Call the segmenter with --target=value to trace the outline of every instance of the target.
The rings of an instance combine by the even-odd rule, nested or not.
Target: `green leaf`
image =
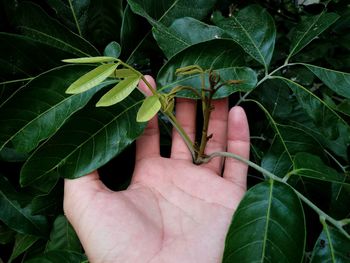
[[[333,151],[333,152],[347,160],[347,146],[350,145],[350,128],[347,122],[338,115],[332,108],[306,88],[288,79],[280,77],[274,77],[283,81],[294,93],[304,113],[311,119],[312,123],[308,124],[308,127],[303,126],[312,132],[317,136],[316,138],[325,146]],[[316,135],[315,132],[320,133]]]
[[[315,244],[312,254],[311,263],[321,263],[325,262],[340,263],[344,263],[349,262],[350,258],[349,252],[350,244],[350,240],[348,239],[341,233],[336,229],[324,224],[324,228]]]
[[[3,245],[12,242],[14,240],[15,234],[16,232],[5,225],[1,222],[0,223],[0,245]]]
[[[119,44],[117,42],[113,41],[112,41],[105,47],[104,52],[104,56],[107,56],[117,58],[119,57],[121,52],[121,48]]]
[[[0,220],[6,224],[10,228],[20,233],[44,237],[46,236],[48,230],[48,226],[47,221],[45,217],[41,215],[32,215],[30,204],[22,207],[19,200],[23,198],[20,194],[16,192],[7,180],[2,176],[0,176]]]
[[[328,181],[336,183],[346,184],[350,184],[349,182],[345,182],[345,177],[341,175],[334,169],[324,164],[320,157],[312,154],[300,152],[301,153],[296,154],[293,161],[294,167],[292,173],[301,176],[310,178],[324,181]]]
[[[257,5],[251,5],[241,10],[238,14],[229,18],[225,18],[218,12],[214,13],[213,18],[213,22],[231,36],[232,39],[237,43],[252,57],[267,69],[272,57],[274,49],[276,36],[276,30],[273,18],[269,14],[265,9]]]
[[[332,90],[339,95],[343,96],[347,98],[350,98],[350,73],[341,72],[316,66],[308,64],[306,64],[300,63],[306,67],[312,72],[326,85]]]
[[[151,95],[153,96],[146,97],[137,114],[137,122],[146,122],[153,118],[161,108],[161,104],[157,95]]]
[[[80,253],[75,252],[71,251],[61,250],[54,250],[42,254],[36,257],[26,261],[26,263],[63,263],[61,262],[68,263],[74,263],[81,262],[85,260],[86,260],[86,256]]]
[[[83,57],[79,58],[67,59],[62,60],[63,62],[70,63],[87,63],[85,64],[92,63],[97,63],[108,62],[112,62],[116,61],[116,58],[112,57],[104,56],[98,56],[96,57]]]
[[[219,27],[208,25],[200,21],[190,17],[185,17],[177,19],[172,23],[170,27],[166,27],[162,25],[159,25],[160,23],[155,24],[153,30],[153,34],[158,43],[158,44],[168,59],[182,50],[194,44],[205,42],[210,40],[224,38],[225,32],[221,29]]]
[[[7,146],[22,152],[28,152],[35,148],[41,141],[49,137],[58,130],[61,125],[75,112],[84,106],[98,89],[107,84],[103,82],[100,86],[85,93],[69,96],[64,93],[69,84],[92,68],[85,66],[66,66],[52,70],[37,77],[24,87],[14,94],[4,103],[0,107],[0,150]]]
[[[77,1],[67,0],[47,0],[48,3],[59,17],[63,23],[73,31],[77,32],[81,37],[85,31],[88,15],[87,13],[90,2],[90,0],[81,0]]]
[[[98,85],[111,75],[116,69],[118,66],[118,64],[105,64],[101,65],[82,76],[70,85],[66,91],[66,93],[70,94],[74,94],[81,93],[90,89]]]
[[[92,101],[82,110],[72,116],[68,122],[64,124],[56,134],[38,148],[29,158],[23,166],[21,171],[20,180],[22,185],[32,184],[41,179],[49,178],[58,173],[61,177],[72,178],[81,177],[105,164],[133,142],[143,131],[145,125],[136,122],[136,115],[142,96],[136,89],[131,95],[121,102],[111,107],[95,108],[96,101]]]
[[[132,91],[136,88],[139,82],[140,78],[140,76],[132,76],[126,78],[121,81],[103,96],[101,98],[97,103],[96,106],[99,107],[104,107],[113,105],[123,100],[128,96],[130,95]]]
[[[70,31],[56,20],[52,18],[39,6],[30,2],[21,2],[16,9],[15,17],[21,31],[30,38],[38,42],[48,45],[75,55],[80,57],[83,56],[95,56],[100,54],[89,42]]]
[[[288,186],[271,180],[259,184],[255,186],[248,191],[236,210],[226,238],[223,262],[302,262],[305,244],[305,228],[304,215],[301,203],[294,191]]]
[[[257,82],[257,78],[256,74],[252,69],[245,67],[238,67],[243,64],[243,56],[242,51],[232,40],[213,40],[194,45],[182,51],[171,58],[160,70],[157,78],[158,86],[164,88],[166,92],[177,86],[190,86],[196,89],[200,92],[201,86],[201,81],[200,74],[189,75],[185,76],[179,76],[175,75],[176,69],[195,64],[201,67],[205,70],[211,69],[220,75],[221,83],[230,80],[242,80],[242,83],[231,85],[225,85],[222,87],[215,93],[214,98],[221,98],[226,97],[235,92],[240,91],[248,91],[253,89]],[[197,98],[197,95],[192,92],[187,90],[184,90],[176,94],[180,97],[193,98]],[[208,76],[205,76],[206,82],[208,82]]]
[[[23,253],[25,252],[32,246],[38,241],[39,237],[25,234],[17,234],[15,242],[12,253],[10,257],[9,262],[11,262]]]
[[[212,8],[216,1],[212,0],[202,0],[196,1],[196,4],[194,4],[190,1],[184,0],[151,0],[147,1],[139,0],[127,0],[133,12],[140,15],[144,17],[153,25],[157,22],[159,22],[166,26],[170,26],[170,25],[176,18],[187,17],[192,17],[200,20],[206,16]]]
[[[72,251],[80,253],[82,249],[77,235],[72,227],[64,215],[59,215],[55,220],[53,226],[53,228],[50,235],[50,239],[47,244],[46,249],[46,253],[47,251],[58,250],[65,250]]]
[[[306,17],[290,32],[291,38],[290,55],[289,53],[288,59],[297,53],[310,43],[314,39],[334,23],[339,17],[336,13],[329,13],[323,12],[318,15],[314,16]]]

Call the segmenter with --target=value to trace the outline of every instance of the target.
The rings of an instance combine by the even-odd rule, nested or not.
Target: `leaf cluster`
[[[314,5],[304,1],[242,1],[210,0],[204,1],[168,0],[155,1],[127,0],[28,1],[2,0],[0,4],[0,208],[0,262],[84,262],[86,258],[77,237],[62,211],[62,178],[78,178],[98,168],[106,169],[111,164],[123,171],[123,163],[118,159],[127,150],[127,159],[133,159],[132,143],[142,134],[146,121],[159,111],[172,114],[173,105],[171,100],[156,94],[172,94],[175,88],[177,97],[199,99],[203,87],[210,87],[209,72],[215,72],[220,78],[220,86],[211,99],[228,97],[231,105],[241,105],[247,110],[251,129],[251,165],[254,169],[249,170],[249,190],[235,213],[227,236],[223,262],[350,262],[350,244],[348,223],[350,215],[349,153],[350,137],[349,117],[350,113],[350,10],[347,0],[319,1]],[[146,98],[136,87],[143,75],[150,73],[156,77],[158,90],[153,90],[153,96]],[[161,118],[163,146],[166,151],[172,120]],[[117,190],[125,187],[132,174],[126,173],[108,186]],[[190,65],[196,65],[205,71],[192,70],[189,74],[184,74]],[[228,84],[233,80],[243,80],[233,85]]]

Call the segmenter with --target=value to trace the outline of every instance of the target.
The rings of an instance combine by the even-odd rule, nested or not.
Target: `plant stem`
[[[226,152],[214,152],[207,157],[202,159],[201,162],[206,162],[210,161],[213,157],[227,157],[235,159],[240,161],[250,166],[263,174],[271,179],[290,186],[285,180],[273,174],[265,169],[254,163],[250,161],[235,154]],[[302,194],[292,187],[293,190],[299,198],[311,208],[318,214],[319,214],[320,218],[323,218],[329,222],[339,230],[345,236],[350,240],[350,236],[343,228],[343,226],[348,223],[350,219],[336,220],[324,212],[319,208],[311,201]]]

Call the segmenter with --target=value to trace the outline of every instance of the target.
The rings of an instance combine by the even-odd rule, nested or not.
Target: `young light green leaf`
[[[225,247],[223,259],[222,263],[237,262],[279,262],[284,263],[297,262],[301,262],[304,253],[305,241],[305,228],[304,215],[301,203],[299,199],[291,187],[275,181],[271,180],[259,184],[255,186],[248,191],[236,210],[230,227],[226,237]]]
[[[154,95],[152,96],[146,97],[137,114],[137,122],[145,122],[149,121],[152,117],[154,117],[161,108],[161,104],[159,100],[158,96]]]
[[[301,50],[320,34],[334,23],[339,17],[336,13],[329,13],[323,12],[316,16],[308,17],[302,20],[291,32],[291,40],[290,53],[288,59],[297,53]]]
[[[66,91],[66,93],[71,94],[75,94],[83,92],[88,90],[98,85],[99,84],[108,77],[114,72],[118,65],[119,64],[103,64],[105,65],[101,65],[87,73],[71,84]]]
[[[305,67],[306,67],[312,72],[326,85],[332,90],[338,94],[347,98],[350,98],[350,73],[347,73],[333,70],[316,66],[302,63]]]
[[[117,60],[117,59],[113,57],[103,56],[97,56],[95,57],[83,57],[79,58],[67,59],[62,60],[62,62],[69,63],[81,64],[84,63],[95,63],[112,62]]]
[[[302,176],[307,177],[318,180],[334,182],[335,183],[339,183],[350,184],[346,182],[344,176],[340,175],[336,170],[324,164],[320,157],[306,152],[302,152],[295,155],[293,162],[294,169],[293,173]]]
[[[112,77],[117,78],[121,78],[136,77],[137,75],[133,70],[129,69],[119,69],[115,70],[111,76]]]
[[[128,96],[130,95],[133,90],[137,87],[140,77],[138,76],[133,76],[131,77],[125,78],[125,79],[121,81],[103,96],[101,98],[97,103],[96,106],[99,107],[111,106],[123,100]]]

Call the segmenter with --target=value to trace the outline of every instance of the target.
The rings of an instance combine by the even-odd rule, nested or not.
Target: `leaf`
[[[59,250],[63,250],[76,252],[80,253],[82,250],[78,237],[74,230],[64,215],[59,215],[55,220],[53,226],[53,228],[50,235],[50,239],[47,244],[46,248],[46,252],[50,251]]]
[[[90,0],[90,3],[88,11],[87,28],[85,35],[87,39],[91,41],[96,46],[101,50],[109,43],[113,41],[119,41],[119,33],[122,25],[123,13],[123,5],[124,1],[120,0]]]
[[[236,210],[226,238],[223,262],[302,262],[305,244],[305,228],[304,215],[300,200],[295,193],[289,186],[271,180],[259,184],[255,186],[248,191]]]
[[[347,98],[350,98],[350,73],[341,72],[316,66],[308,64],[301,63],[301,65],[303,65],[309,69],[312,72],[326,85],[332,90],[339,95],[343,96]]]
[[[2,176],[0,176],[0,220],[6,224],[10,228],[20,233],[25,234],[33,235],[41,237],[45,237],[48,230],[48,226],[47,221],[45,217],[41,215],[32,215],[30,205],[22,207],[18,200],[22,198],[19,193],[17,193],[6,179]]]
[[[61,262],[68,263],[75,263],[84,261],[87,258],[83,254],[71,251],[59,250],[54,250],[42,254],[38,256],[26,261],[26,263],[49,263],[47,262],[54,263],[63,263]]]
[[[58,173],[61,177],[72,178],[81,177],[98,168],[106,163],[121,152],[124,148],[132,143],[143,131],[145,125],[136,122],[136,115],[138,106],[142,99],[141,95],[136,89],[133,94],[121,102],[111,107],[97,108],[95,106],[96,101],[92,101],[82,110],[70,118],[68,122],[64,124],[58,132],[43,144],[31,155],[22,168],[20,178],[20,184],[25,185],[32,184],[41,179],[49,178],[53,175]]]
[[[186,17],[182,18],[178,18],[172,23],[170,27],[166,27],[158,23],[154,26],[153,30],[153,34],[158,44],[168,59],[177,53],[186,48],[194,44],[204,42],[215,39],[223,38],[225,34],[223,30],[215,26],[208,25],[200,21],[190,17]]]
[[[12,253],[10,257],[9,262],[11,262],[23,253],[25,252],[31,247],[38,241],[39,237],[25,234],[17,234],[15,242]]]
[[[301,153],[296,154],[293,161],[294,167],[293,175],[294,173],[300,176],[307,177],[318,180],[326,181],[343,184],[350,184],[349,182],[345,182],[345,178],[341,175],[334,169],[324,164],[320,157],[312,154],[300,152]]]
[[[151,0],[147,1],[139,0],[128,0],[128,4],[129,4],[133,12],[139,15],[144,17],[153,25],[157,22],[161,23],[166,26],[170,26],[170,25],[176,18],[187,17],[192,17],[200,20],[206,16],[212,8],[216,1],[212,0],[203,0],[197,1],[195,5],[191,1],[183,0]]]
[[[257,5],[251,5],[241,10],[237,15],[229,18],[225,18],[217,12],[213,14],[213,23],[225,30],[235,42],[239,44],[249,55],[261,64],[267,69],[272,57],[274,49],[276,36],[276,28],[273,19],[265,9]]]
[[[308,124],[308,127],[303,126],[315,134],[316,138],[323,144],[339,156],[340,156],[347,160],[347,146],[350,145],[350,137],[349,139],[350,128],[347,122],[340,117],[334,110],[323,101],[311,92],[302,86],[288,79],[280,77],[274,77],[283,81],[294,93],[304,113],[311,119],[312,123]],[[291,115],[289,119],[293,119]]]
[[[117,42],[113,41],[112,41],[105,47],[104,52],[104,56],[107,56],[117,58],[120,56],[121,51],[121,47]]]
[[[5,84],[6,81],[11,81],[12,84],[17,84],[14,82],[18,82],[18,87],[22,86],[22,81],[35,76],[43,72],[58,66],[61,64],[60,60],[68,56],[69,53],[64,52],[55,48],[37,42],[25,36],[17,35],[1,32],[0,33],[0,68],[1,72],[0,79],[0,84]],[[11,84],[9,93],[12,94],[16,87]]]
[[[10,243],[14,240],[15,234],[16,232],[5,225],[1,222],[0,223],[0,245],[4,245]]]
[[[350,244],[350,240],[348,239],[341,233],[336,229],[324,224],[324,228],[315,244],[312,254],[311,263],[320,263],[325,262],[340,263],[344,263],[349,262],[350,258],[349,252]]]
[[[84,92],[98,85],[111,75],[116,69],[118,66],[118,64],[104,64],[99,66],[82,76],[71,84],[66,91],[67,94],[75,94]]]
[[[306,17],[290,32],[291,38],[291,44],[288,59],[300,51],[319,35],[334,23],[339,17],[336,13],[329,13],[323,12],[318,15],[314,16]]]
[[[157,95],[153,95],[153,96],[146,97],[137,114],[137,122],[146,122],[153,118],[161,108],[161,104]]]
[[[124,79],[121,81],[103,96],[101,98],[97,103],[96,106],[99,107],[104,107],[113,105],[123,100],[128,96],[130,95],[132,91],[136,88],[139,82],[140,78],[140,76],[134,76],[128,77]]]
[[[21,2],[16,9],[15,17],[21,31],[30,38],[36,41],[56,48],[78,56],[95,56],[100,54],[89,42],[70,31],[59,23],[58,21],[52,18],[39,6],[30,2]]]
[[[65,66],[53,70],[38,76],[28,84],[17,92],[0,107],[0,150],[6,146],[15,148],[17,151],[28,152],[32,150],[43,140],[49,137],[58,130],[61,125],[75,112],[83,107],[90,99],[97,90],[109,83],[103,83],[100,86],[85,93],[71,96],[65,94],[64,92],[69,85],[77,78],[92,68],[85,66]]]
[[[52,7],[55,12],[61,19],[63,23],[73,31],[82,36],[85,31],[86,24],[88,16],[87,13],[90,2],[90,0],[81,0],[77,1],[67,0],[47,0],[48,4]]]
[[[92,63],[97,63],[108,62],[112,62],[116,61],[116,58],[112,57],[102,56],[98,56],[96,57],[83,57],[79,58],[67,59],[62,60],[63,62],[70,63],[87,63],[85,64]]]
[[[201,82],[200,75],[198,74],[187,76],[179,76],[175,75],[176,69],[195,64],[201,67],[205,70],[211,69],[220,75],[221,82],[232,80],[242,80],[242,83],[231,85],[225,85],[222,87],[215,93],[214,98],[221,98],[226,97],[235,92],[240,91],[248,91],[253,89],[257,82],[257,77],[255,72],[249,68],[239,66],[243,64],[243,56],[242,51],[232,40],[213,40],[194,45],[180,52],[170,59],[160,70],[157,78],[158,86],[168,92],[173,88],[177,86],[190,86],[196,89],[200,92],[201,86]],[[177,93],[177,96],[189,98],[197,98],[197,95],[190,91],[186,90]],[[204,77],[208,82],[208,76]]]

